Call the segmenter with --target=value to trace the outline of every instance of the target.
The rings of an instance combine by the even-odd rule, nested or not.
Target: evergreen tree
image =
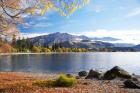
[[[16,35],[14,34],[12,38],[12,46],[15,46],[16,42]]]

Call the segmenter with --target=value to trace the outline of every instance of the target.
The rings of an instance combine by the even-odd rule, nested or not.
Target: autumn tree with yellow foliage
[[[10,35],[18,33],[18,31],[17,29],[14,29],[15,32],[10,31],[12,30],[8,30],[12,27],[14,27],[16,28],[16,24],[22,23],[24,22],[24,18],[23,15],[26,14],[31,15],[29,14],[33,15],[37,15],[36,14],[39,10],[39,14],[42,15],[46,13],[47,11],[51,9],[56,11],[60,13],[63,16],[68,16],[75,12],[78,9],[85,5],[90,1],[88,0],[0,0],[0,34],[6,35]]]

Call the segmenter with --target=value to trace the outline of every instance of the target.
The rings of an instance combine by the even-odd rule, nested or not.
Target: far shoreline
[[[34,52],[24,53],[21,52],[17,53],[0,53],[0,55],[17,55],[30,54],[38,55],[39,54],[64,54],[77,53],[96,53],[94,52],[52,52],[42,53],[44,52],[40,53],[32,53]]]
[[[40,53],[32,53],[34,52],[24,53],[21,52],[17,53],[0,53],[0,55],[18,55],[31,54],[37,55],[40,54],[69,54],[74,53],[72,54],[79,53],[140,53],[140,52],[120,52],[122,51],[114,52],[101,52],[95,51],[97,52],[52,52],[42,53],[44,52]]]

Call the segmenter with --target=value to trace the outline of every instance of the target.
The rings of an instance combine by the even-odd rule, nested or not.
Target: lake
[[[91,69],[99,70],[104,71],[108,70],[114,66],[119,66],[125,69],[131,73],[134,73],[140,75],[140,53],[138,52],[96,52],[94,53],[59,53],[41,54],[24,54],[0,55],[0,71],[3,72],[7,72],[5,71],[12,72],[24,72],[43,73],[58,73],[62,72],[71,73],[76,73],[80,71],[86,70],[87,71]]]

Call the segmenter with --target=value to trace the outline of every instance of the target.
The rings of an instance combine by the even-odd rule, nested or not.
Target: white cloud
[[[32,28],[30,27],[34,28],[32,27],[37,28],[47,28],[51,26],[53,26],[53,24],[51,23],[35,23],[32,21],[28,23],[24,23],[22,24],[24,28]]]
[[[112,37],[117,38],[122,40],[115,42],[113,43],[127,43],[140,44],[140,30],[111,30],[99,29],[95,31],[90,30],[92,31],[82,32],[79,34],[77,35],[85,35],[91,37]]]
[[[31,21],[30,23],[22,23],[22,24],[24,28],[28,28],[32,27]]]
[[[131,12],[130,10],[130,13],[129,13],[125,16],[126,18],[135,16],[140,15],[140,7],[136,7],[138,8],[134,8]]]
[[[38,23],[36,24],[32,27],[41,28],[46,28],[54,25],[50,23]]]
[[[29,38],[38,36],[47,35],[49,33],[21,33],[21,34],[20,38],[21,37]]]

